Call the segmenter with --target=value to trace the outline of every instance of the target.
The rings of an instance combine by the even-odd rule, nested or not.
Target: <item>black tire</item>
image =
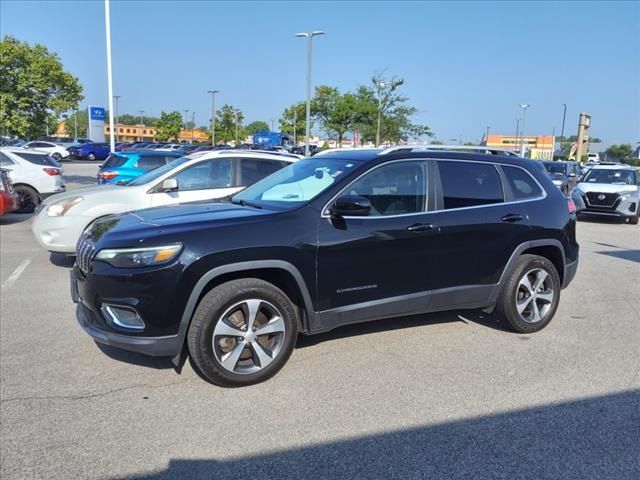
[[[298,315],[296,308],[284,292],[272,284],[259,279],[249,278],[230,281],[214,288],[202,298],[194,314],[187,336],[187,341],[189,353],[196,367],[204,377],[214,384],[226,387],[240,387],[263,382],[277,373],[288,360],[294,348],[297,336]],[[214,331],[217,326],[230,326],[230,321],[223,322],[223,318],[230,319],[237,315],[241,315],[245,323],[246,316],[238,305],[244,301],[260,301],[260,309],[274,307],[283,322],[284,332],[259,337],[276,345],[271,352],[278,349],[272,360],[264,367],[257,365],[260,361],[253,343],[241,343],[241,337],[225,335],[217,336],[214,348]],[[219,358],[232,352],[237,348],[241,351],[239,360],[233,363],[233,371],[224,367]],[[262,317],[267,318],[261,309],[255,323]],[[241,313],[227,314],[235,308]],[[250,370],[258,367],[257,371]],[[240,369],[247,369],[243,373]],[[258,325],[264,326],[266,322]]]
[[[51,155],[52,157],[52,158],[59,162],[61,161],[61,154],[57,152],[55,152]]]
[[[629,217],[628,220],[629,224],[634,225],[638,225],[640,218],[640,214],[632,217]],[[638,208],[640,208],[639,206]]]
[[[15,213],[32,213],[41,200],[36,190],[28,186],[24,185],[18,185],[14,187],[15,191],[18,196],[18,207]]]
[[[96,159],[96,155],[92,152],[88,154],[87,158],[91,161],[95,161]]]
[[[496,305],[496,313],[501,319],[506,321],[513,330],[518,333],[533,333],[541,330],[548,325],[555,314],[559,303],[561,287],[560,277],[553,263],[545,257],[534,255],[526,254],[519,257],[511,270],[506,277]],[[536,295],[548,297],[549,286],[552,290],[552,298],[549,303],[540,301],[544,308],[539,309],[537,297],[529,301],[527,309],[523,310],[523,315],[519,314],[517,303],[520,296],[524,293],[520,301],[525,305],[527,298],[527,289],[522,287],[520,282],[524,279],[525,274],[534,275],[529,273],[540,271],[545,271],[548,276],[540,288],[546,287],[544,291],[537,291]],[[535,302],[537,311],[546,310],[543,316],[535,322],[535,316],[531,306]],[[525,316],[533,317],[526,321],[523,317]]]

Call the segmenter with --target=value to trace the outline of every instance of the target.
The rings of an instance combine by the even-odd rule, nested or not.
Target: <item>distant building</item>
[[[498,135],[489,135],[486,144],[488,147],[508,149],[516,152],[520,151],[523,144],[529,157],[533,159],[548,160],[553,160],[554,141],[554,137],[550,135],[546,136],[528,136],[522,137]]]
[[[154,127],[141,125],[130,125],[118,124],[116,127],[118,141],[125,142],[145,141],[150,142],[155,141],[156,130]],[[192,130],[182,130],[179,135],[176,141],[182,143],[201,143],[210,141],[210,133],[204,130],[194,129]],[[65,130],[65,120],[58,123],[56,134],[57,136],[68,137]],[[104,128],[105,137],[109,136],[111,131],[108,123]]]

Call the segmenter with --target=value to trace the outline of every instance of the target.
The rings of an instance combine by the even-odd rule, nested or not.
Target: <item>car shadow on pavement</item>
[[[99,350],[110,358],[124,363],[160,370],[173,369],[180,373],[182,367],[185,359],[183,358],[178,368],[173,364],[170,358],[166,357],[154,357],[141,354],[120,349],[104,344],[97,342],[95,343]]]
[[[204,479],[214,480],[259,479],[270,480],[305,479],[404,479],[563,479],[567,480],[608,479],[626,480],[640,478],[640,462],[637,449],[640,442],[640,390],[624,392],[484,416],[337,440],[247,456],[238,451],[234,457],[227,459],[171,459],[164,470],[116,478],[142,480]],[[290,443],[299,444],[301,440],[291,439]],[[266,443],[263,450],[270,450]]]
[[[426,325],[458,322],[467,323],[471,322],[502,331],[509,330],[499,323],[496,317],[478,310],[464,310],[462,311],[451,311],[391,318],[360,323],[339,327],[329,332],[308,336],[300,334],[295,348],[303,348],[316,345],[323,342],[337,339],[395,330],[413,328]]]
[[[31,219],[32,215],[31,213],[7,213],[7,214],[0,216],[0,225],[8,225],[25,222]]]
[[[638,263],[640,263],[640,250],[618,250],[616,251],[601,251],[596,253],[626,260]]]

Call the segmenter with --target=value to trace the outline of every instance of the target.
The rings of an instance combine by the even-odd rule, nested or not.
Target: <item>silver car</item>
[[[589,169],[574,189],[572,195],[579,216],[587,215],[616,217],[626,219],[632,224],[638,224],[640,213],[640,177],[635,169],[631,166],[623,164],[600,164]]]

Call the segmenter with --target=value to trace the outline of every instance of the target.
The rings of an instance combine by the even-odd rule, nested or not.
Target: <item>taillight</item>
[[[569,214],[573,214],[576,213],[576,206],[573,200],[574,199],[568,198],[567,201],[567,205]]]
[[[114,178],[118,176],[118,172],[101,172],[97,175],[102,179],[109,180]]]
[[[43,168],[43,171],[49,175],[52,176],[61,175],[61,170],[56,168]]]

